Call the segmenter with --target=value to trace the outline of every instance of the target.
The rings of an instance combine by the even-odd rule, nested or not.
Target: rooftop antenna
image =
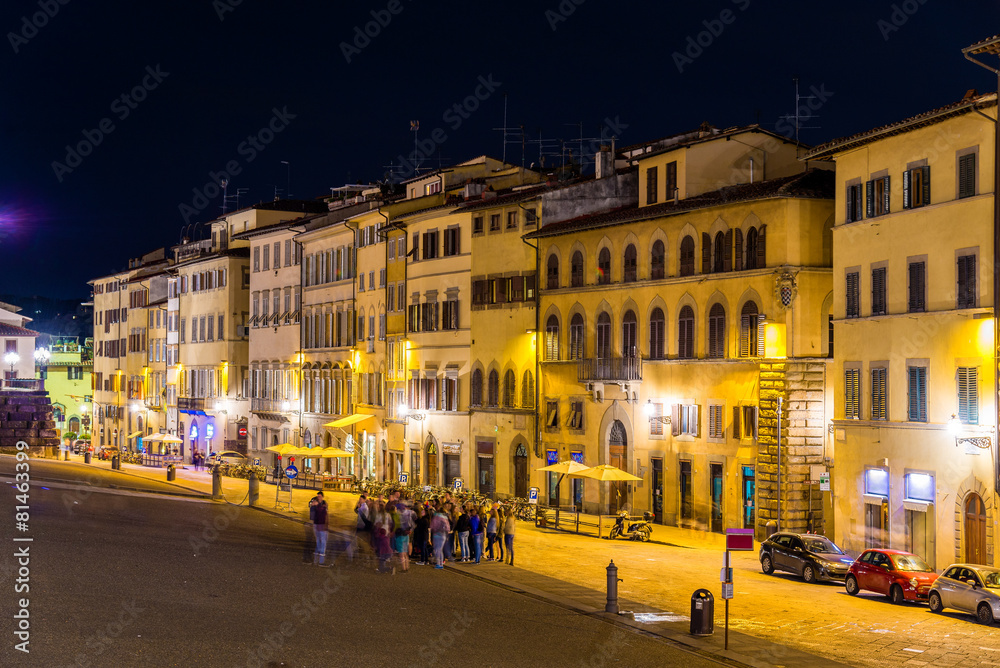
[[[228,195],[227,191],[229,180],[225,178],[221,179],[221,184],[223,191],[223,202],[221,207],[223,216],[225,215],[227,211]]]
[[[799,141],[799,133],[800,129],[819,129],[820,126],[801,126],[799,114],[800,104],[800,100],[815,99],[815,96],[800,96],[799,91],[799,78],[793,78],[795,89],[795,111],[794,115],[784,115],[779,117],[788,120],[793,120],[795,129],[795,142],[798,147]],[[814,115],[810,115],[810,119],[819,117]]]
[[[504,111],[503,126],[491,129],[502,132],[502,162],[506,163],[507,143],[515,143],[520,140],[523,148],[524,136],[524,126],[522,125],[515,128],[508,127],[508,98],[506,93],[504,93]],[[522,154],[522,166],[523,168],[524,157]]]
[[[286,183],[286,199],[291,199],[290,180],[290,165],[289,161],[282,160],[280,163],[286,165],[287,170]]]
[[[410,120],[410,129],[413,133],[414,139],[414,151],[413,155],[414,161],[414,166],[415,176],[417,170],[419,166],[416,162],[418,149],[418,142],[419,120]]]

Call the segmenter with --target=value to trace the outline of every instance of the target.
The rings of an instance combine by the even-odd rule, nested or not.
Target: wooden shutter
[[[882,213],[886,214],[890,213],[890,177],[886,175],[883,179],[884,183],[882,196],[883,198],[883,208]]]
[[[726,232],[724,239],[723,271],[727,272],[732,271],[733,247],[733,230],[731,229]]]
[[[742,437],[741,425],[742,407],[738,406],[733,406],[732,438],[739,439]]]
[[[671,432],[673,436],[678,436],[681,432],[681,405],[677,404],[673,404],[671,407]]]
[[[922,367],[908,367],[908,417],[910,421],[917,421],[922,422],[926,421],[926,368]]]
[[[865,204],[866,210],[866,216],[870,218],[875,216],[875,180],[870,180],[865,183],[866,200]]]
[[[741,229],[736,229],[734,236],[734,271],[741,271],[743,267],[743,259],[742,255],[743,251],[743,235]]]
[[[903,209],[909,209],[912,207],[911,196],[911,185],[912,175],[910,170],[905,170],[903,173]]]
[[[860,417],[860,402],[859,381],[860,369],[845,369],[845,418],[852,419],[856,419]]]
[[[708,233],[702,233],[702,273],[706,274],[711,273],[711,239]]]
[[[693,405],[689,406],[690,414],[690,419],[694,426],[694,429],[692,435],[699,438],[701,437],[700,426],[701,405]]]
[[[885,282],[886,276],[886,270],[883,266],[872,271],[872,308],[871,306],[872,315],[881,315],[886,313],[886,286]]]
[[[910,312],[920,312],[924,310],[925,279],[924,271],[925,264],[922,262],[914,262],[909,264],[909,287],[908,304]]]
[[[960,256],[957,261],[957,291],[956,308],[971,308],[975,306],[975,256]]]
[[[918,194],[921,204],[925,206],[931,204],[930,183],[930,166],[929,165],[921,167],[922,175],[922,192]]]
[[[859,275],[856,271],[846,274],[846,293],[845,297],[846,317],[850,318],[859,316]]]
[[[751,322],[752,315],[742,315],[741,320],[739,346],[739,356],[744,357],[750,356],[751,354],[749,342],[750,342],[750,329],[757,324]]]
[[[958,399],[959,418],[962,423],[969,424],[978,424],[978,367],[959,367],[957,371]]]
[[[976,154],[967,154],[959,157],[959,194],[959,198],[969,197],[975,195],[975,166]]]
[[[766,332],[765,317],[762,313],[757,316],[758,323],[757,324],[757,349],[755,353],[751,353],[757,356],[764,357],[765,355],[765,346]]]
[[[766,267],[766,225],[761,225],[758,231],[758,236],[756,252],[756,269],[762,269]]]
[[[887,420],[886,407],[886,368],[873,368],[871,372],[871,420]]]

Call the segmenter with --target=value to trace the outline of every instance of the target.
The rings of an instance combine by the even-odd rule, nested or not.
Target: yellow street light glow
[[[985,318],[980,320],[977,340],[979,351],[982,356],[992,356],[994,349],[994,318]]]
[[[765,351],[766,357],[771,358],[783,359],[787,356],[786,343],[786,325],[777,323],[767,323],[765,326]]]

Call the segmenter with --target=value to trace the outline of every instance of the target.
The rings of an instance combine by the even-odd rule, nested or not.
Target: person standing
[[[416,516],[412,537],[413,539],[413,545],[414,557],[418,565],[425,565],[429,562],[428,555],[428,544],[430,524],[427,511],[422,505],[417,505]]]
[[[316,548],[314,554],[313,564],[322,567],[328,567],[325,563],[325,556],[328,532],[328,507],[321,490],[309,501],[310,515],[310,519],[313,524],[313,530],[316,543]]]
[[[509,555],[509,561],[504,562],[513,566],[514,564],[514,548],[513,550],[515,531],[515,518],[512,512],[507,515],[504,524],[504,540],[506,547],[507,554]]]
[[[470,520],[470,531],[473,543],[472,552],[474,556],[474,565],[480,564],[483,551],[483,532],[484,526],[477,508],[473,507],[471,510]]]
[[[456,530],[458,536],[461,553],[461,557],[458,561],[465,563],[471,561],[470,556],[469,542],[470,530],[470,517],[466,508],[463,507],[457,521]]]
[[[445,559],[444,548],[451,530],[449,518],[442,507],[435,514],[430,526],[432,534],[435,568],[440,569],[444,568]]]
[[[497,541],[498,523],[498,517],[496,509],[490,510],[486,524],[486,534],[488,541],[488,561],[494,561],[494,545]]]

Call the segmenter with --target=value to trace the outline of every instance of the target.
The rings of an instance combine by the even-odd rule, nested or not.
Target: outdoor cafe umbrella
[[[336,447],[324,447],[326,448],[317,449],[312,451],[312,456],[323,458],[353,458],[353,453],[347,451]]]
[[[578,476],[608,482],[619,482],[640,481],[643,479],[612,465],[605,464],[596,466],[577,474]],[[615,490],[620,498],[621,494],[617,488]]]
[[[284,444],[275,445],[265,448],[265,450],[278,454],[279,456],[283,456],[290,453],[295,454],[294,451],[298,448],[290,443],[282,443]]]
[[[581,472],[590,470],[590,468],[578,462],[571,460],[567,460],[536,469],[536,471],[543,472],[558,473],[560,476],[557,482],[557,487],[561,482],[566,475],[573,477],[581,475]]]
[[[156,439],[161,441],[164,443],[180,444],[183,443],[182,439],[172,435],[165,435],[160,439]],[[148,438],[145,440],[149,440]]]

